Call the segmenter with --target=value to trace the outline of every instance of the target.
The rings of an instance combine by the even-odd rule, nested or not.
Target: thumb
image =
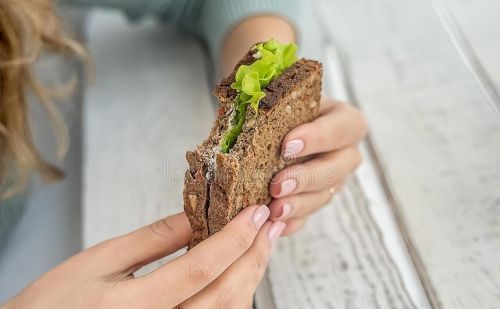
[[[104,262],[107,271],[112,272],[117,272],[128,271],[131,273],[139,268],[174,252],[184,247],[188,244],[191,234],[191,229],[187,218],[184,212],[167,217],[128,234],[106,241],[90,249],[96,253],[100,253],[99,256]]]

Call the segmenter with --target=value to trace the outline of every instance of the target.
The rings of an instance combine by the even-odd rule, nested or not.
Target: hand
[[[244,210],[221,231],[198,245],[183,255],[160,267],[151,273],[134,279],[133,273],[143,266],[183,247],[188,243],[191,232],[187,217],[182,213],[166,218],[129,234],[99,244],[76,255],[44,275],[6,304],[6,308],[172,308],[181,303],[183,309],[196,308],[250,308],[254,292],[264,273],[271,250],[286,224],[266,222],[270,212],[266,206],[251,206]]]
[[[321,103],[320,115],[316,120],[302,125],[294,129],[285,137],[282,147],[282,152],[285,157],[291,157],[295,158],[308,157],[304,163],[291,166],[280,172],[274,178],[270,187],[270,192],[274,199],[269,206],[271,210],[270,219],[284,221],[288,224],[282,235],[289,235],[301,228],[305,223],[309,215],[330,201],[334,192],[338,191],[346,179],[360,164],[362,160],[357,145],[367,132],[367,125],[359,110],[349,105],[328,100]]]

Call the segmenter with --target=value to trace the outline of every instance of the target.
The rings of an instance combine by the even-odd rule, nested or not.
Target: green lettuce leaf
[[[235,82],[231,83],[231,88],[236,90],[238,94],[235,101],[235,112],[231,123],[232,125],[224,135],[221,142],[220,147],[222,153],[228,153],[235,143],[239,135],[242,131],[246,118],[247,107],[250,106],[257,115],[258,112],[259,102],[265,95],[264,88],[276,77],[280,75],[287,69],[297,61],[296,51],[298,47],[294,44],[283,44],[273,39],[266,42],[258,44],[254,46],[256,61],[249,65],[241,65],[238,69],[235,76]]]

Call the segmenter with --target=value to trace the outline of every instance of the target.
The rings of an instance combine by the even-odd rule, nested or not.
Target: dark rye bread
[[[234,80],[234,73],[241,64],[248,64],[255,61],[250,51],[236,67],[234,72],[214,89],[214,94],[220,102],[219,114],[208,138],[193,151],[189,151],[186,155],[189,167],[185,174],[184,207],[193,231],[190,248],[209,236],[219,231],[241,210],[250,205],[270,203],[269,185],[272,178],[277,172],[294,163],[294,160],[285,160],[281,155],[281,144],[286,134],[292,129],[299,125],[312,120],[318,116],[322,79],[322,67],[319,62],[303,59],[298,61],[264,89],[266,96],[261,100],[259,110],[256,116],[251,108],[247,108],[247,119],[242,131],[231,151],[226,154],[219,153],[219,143],[231,122],[236,91],[229,87]]]

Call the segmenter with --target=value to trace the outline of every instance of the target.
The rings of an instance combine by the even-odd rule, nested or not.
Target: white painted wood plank
[[[96,63],[97,73],[95,85],[90,88],[85,99],[85,117],[86,123],[84,149],[84,245],[89,246],[105,239],[129,232],[163,217],[182,210],[183,177],[186,168],[185,151],[196,146],[206,135],[211,126],[213,111],[202,52],[195,40],[185,38],[162,26],[149,21],[131,26],[121,14],[94,10],[88,22],[88,37],[89,47]]]
[[[329,210],[321,210],[297,236],[291,237],[282,243],[269,268],[269,282],[266,287],[270,285],[273,290],[274,297],[271,303],[257,299],[258,308],[318,308],[429,308],[428,301],[423,291],[407,251],[401,238],[393,216],[365,146],[361,146],[365,156],[365,161],[358,171],[355,182],[348,183],[345,195],[352,197],[352,192],[357,192],[358,199],[350,203],[344,198],[337,199],[335,203],[328,205]],[[339,100],[350,101],[341,64],[327,37],[301,35],[301,53],[306,57],[322,60],[325,66],[324,88],[326,93]],[[321,29],[308,8],[304,8],[302,23],[299,28],[308,33],[321,33]],[[352,216],[351,222],[356,221],[366,229],[358,229],[355,224],[348,224],[344,227],[335,217]],[[312,255],[322,256],[314,262],[308,262]],[[358,245],[373,242],[373,247]],[[373,266],[365,267],[371,261],[376,261]],[[340,242],[341,246],[331,245]]]
[[[350,79],[358,102],[363,107],[371,124],[371,135],[402,219],[406,223],[410,246],[416,250],[414,257],[433,307],[452,308],[495,308],[500,300],[500,261],[500,226],[498,222],[500,211],[498,181],[500,174],[500,122],[494,110],[453,44],[430,3],[426,1],[404,1],[382,0],[378,2],[338,0],[321,2],[330,33],[348,57]]]
[[[449,36],[455,43],[457,48],[461,53],[465,61],[470,67],[471,72],[475,75],[480,86],[499,111],[500,109],[500,61],[499,57],[500,43],[500,2],[495,0],[431,0],[442,22],[448,31]]]
[[[410,298],[417,308],[430,308],[429,301],[426,296],[411,258],[401,234],[389,201],[383,188],[376,166],[370,146],[367,141],[363,141],[360,146],[360,150],[364,159],[363,163],[357,170],[355,175],[362,193],[367,201],[366,205],[381,234],[384,245],[390,257],[394,263],[398,271],[404,286]],[[349,82],[344,62],[342,61],[340,53],[336,50],[334,42],[326,36],[323,41],[324,43],[326,74],[330,76],[330,82],[327,86],[331,91],[335,99],[346,102],[354,102],[352,91],[348,86]]]

